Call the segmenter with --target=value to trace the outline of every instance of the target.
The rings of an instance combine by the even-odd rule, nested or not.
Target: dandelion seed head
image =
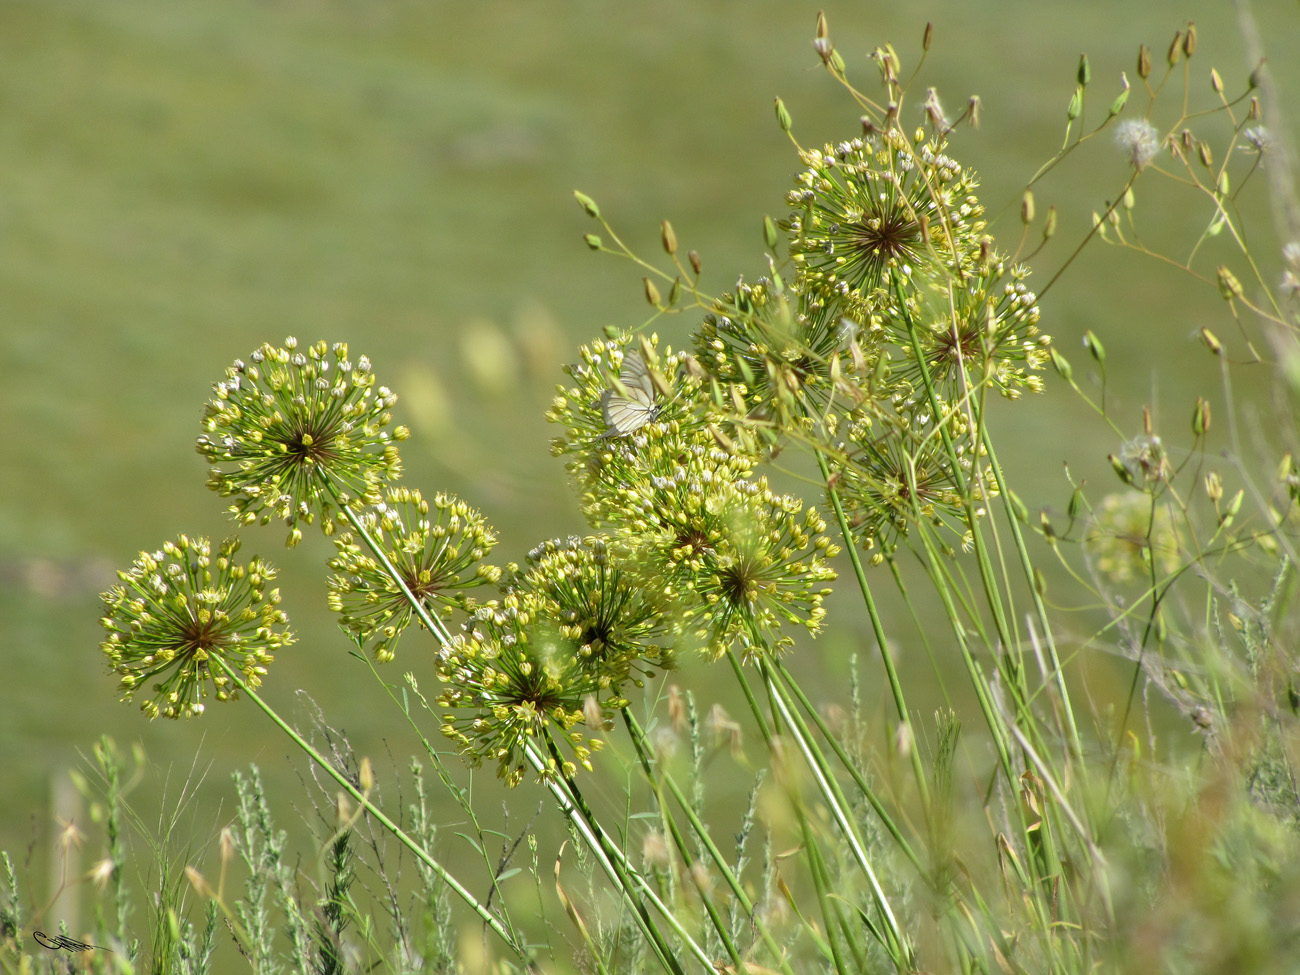
[[[1155,157],[1160,148],[1160,136],[1155,126],[1145,119],[1128,119],[1121,122],[1116,126],[1114,138],[1116,143],[1125,153],[1134,167],[1140,171]]]

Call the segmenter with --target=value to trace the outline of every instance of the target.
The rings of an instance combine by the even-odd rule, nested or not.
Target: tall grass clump
[[[382,803],[376,770],[321,719],[304,735],[258,696],[278,652],[293,643],[269,562],[239,557],[240,543],[182,536],[140,556],[105,596],[103,653],[123,695],[153,717],[198,717],[208,703],[246,698],[292,739],[323,777],[315,874],[300,883],[255,770],[240,779],[237,824],[220,834],[218,870],[187,862],[190,891],[167,887],[177,906],[196,895],[210,906],[205,929],[163,912],[190,969],[206,971],[219,914],[253,971],[940,972],[1291,972],[1300,942],[1294,569],[1300,476],[1291,407],[1299,386],[1300,227],[1288,157],[1269,127],[1260,74],[1236,86],[1197,66],[1193,24],[1098,97],[1087,57],[1076,68],[1061,149],[1025,185],[1016,226],[995,228],[959,145],[981,109],[975,97],[953,114],[888,44],[870,55],[871,86],[855,80],[820,17],[813,48],[860,120],[836,143],[804,147],[785,104],[774,107],[798,163],[787,194],[761,222],[766,253],[725,292],[704,290],[704,262],[664,220],[656,260],[636,253],[587,194],[588,248],[633,263],[648,313],[583,343],[546,413],[589,534],[539,541],[520,564],[490,562],[497,534],[470,501],[400,486],[398,399],[343,342],[265,344],[216,383],[197,446],[237,523],[284,523],[292,547],[315,525],[333,540],[327,602],[412,742],[412,803]],[[1088,248],[1109,246],[1177,268],[1205,300],[1194,353],[1216,364],[1222,384],[1187,403],[1170,430],[1115,389],[1099,320],[1069,356],[1053,340],[1052,288]],[[1052,384],[1070,392],[1069,422],[1080,443],[1114,441],[1091,481],[1068,470],[1055,499],[1033,499],[1014,483],[1000,430]],[[1117,173],[1114,191],[1074,240],[1035,199],[1053,172],[1082,156]],[[490,830],[437,740],[548,810],[489,855]],[[483,877],[459,878],[438,859],[425,765],[460,805]],[[810,691],[800,682],[801,657],[835,629],[867,637],[844,692]],[[1198,238],[1159,250],[1144,229],[1143,192],[1158,180],[1203,222]],[[151,949],[105,922],[87,939],[116,953],[92,964],[143,966]],[[1244,225],[1253,194],[1281,215],[1288,241],[1272,250]],[[703,675],[728,687],[735,712],[697,707]],[[1262,425],[1238,391],[1244,374],[1281,421]],[[898,666],[899,646],[925,647],[932,677]],[[878,665],[886,708],[872,710],[862,675]],[[3,916],[10,958],[25,923],[12,905]],[[243,893],[228,890],[226,867],[242,863]],[[403,687],[385,675],[402,651]],[[480,943],[452,935],[471,922]]]

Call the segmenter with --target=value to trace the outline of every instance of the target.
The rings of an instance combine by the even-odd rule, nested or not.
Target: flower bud
[[[1195,436],[1202,437],[1206,434],[1210,427],[1211,419],[1211,411],[1210,404],[1203,397],[1198,397],[1195,407],[1192,420],[1192,429]]]
[[[1070,382],[1072,378],[1072,368],[1068,360],[1053,346],[1049,348],[1049,356],[1053,366],[1057,372],[1065,381]]]
[[[661,225],[661,242],[666,253],[671,256],[676,253],[678,244],[675,232],[669,221],[665,219]]]
[[[1077,80],[1080,87],[1083,87],[1090,83],[1091,77],[1091,72],[1089,62],[1086,53],[1082,53],[1080,57],[1079,65],[1077,71]]]
[[[1083,493],[1081,487],[1075,487],[1072,493],[1067,506],[1067,513],[1071,522],[1076,521],[1082,511],[1083,503]]]
[[[1084,342],[1084,346],[1092,357],[1101,364],[1105,359],[1105,352],[1104,347],[1093,331],[1089,329],[1085,333]]]
[[[1136,486],[1132,473],[1122,459],[1111,453],[1107,458],[1116,474],[1123,483],[1129,486]]]
[[[656,307],[660,305],[661,301],[661,296],[653,281],[648,276],[643,279],[645,297],[648,303]]]
[[[1212,503],[1216,504],[1221,500],[1223,493],[1223,487],[1221,477],[1217,472],[1211,471],[1205,475],[1204,484],[1207,497]]]
[[[1226,509],[1220,514],[1219,521],[1220,526],[1226,527],[1231,525],[1240,511],[1244,498],[1244,489],[1240,489],[1234,494]]]
[[[1058,215],[1055,206],[1049,206],[1043,229],[1043,236],[1044,240],[1050,239],[1055,233],[1057,226]]]
[[[575,190],[573,194],[588,216],[596,219],[600,219],[600,211],[595,201],[585,194],[579,191]]]
[[[1197,45],[1197,34],[1194,22],[1189,22],[1187,30],[1184,36],[1182,47],[1183,53],[1189,58],[1194,55]]]
[[[783,132],[787,132],[791,131],[792,125],[792,119],[781,98],[777,97],[775,100],[775,111],[779,126]]]
[[[1150,50],[1145,44],[1140,45],[1136,68],[1138,76],[1144,80],[1150,76],[1152,64]]]
[[[1220,293],[1225,301],[1230,301],[1236,298],[1241,298],[1244,292],[1241,283],[1226,265],[1221,265],[1217,270],[1217,276]]]
[[[1021,218],[1022,223],[1027,226],[1033,222],[1035,214],[1035,202],[1032,190],[1027,188],[1022,195]]]
[[[1116,97],[1111,104],[1108,111],[1108,116],[1113,117],[1119,115],[1123,109],[1127,101],[1129,95],[1130,89],[1126,76],[1122,75],[1123,87],[1121,91]]]

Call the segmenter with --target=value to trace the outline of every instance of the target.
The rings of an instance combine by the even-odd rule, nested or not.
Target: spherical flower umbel
[[[609,504],[607,517],[621,561],[636,572],[645,588],[675,607],[685,623],[714,657],[739,644],[747,653],[762,648],[782,648],[793,641],[780,631],[787,622],[818,633],[824,616],[824,583],[836,577],[828,562],[839,550],[824,533],[826,525],[817,511],[793,497],[772,492],[764,478],[753,480],[734,476],[733,459],[725,451],[700,449],[669,453],[651,451],[660,461],[649,469],[665,470],[621,486]]]
[[[528,553],[527,565],[510,584],[511,591],[532,593],[543,601],[547,616],[556,622],[561,636],[574,642],[578,657],[591,671],[614,688],[655,666],[672,667],[671,646],[675,638],[672,614],[665,611],[611,553],[607,540],[599,535],[581,539],[574,537],[544,542]]]
[[[680,445],[716,441],[701,403],[698,364],[668,348],[660,353],[656,335],[642,340],[638,347],[630,348],[631,337],[622,335],[608,340],[597,340],[580,347],[580,361],[564,368],[575,383],[569,387],[560,386],[545,419],[564,426],[564,434],[552,440],[552,454],[569,456],[566,467],[582,495],[584,512],[598,528],[603,497],[617,485],[641,479],[648,444],[668,441]],[[641,356],[654,392],[646,421],[624,433],[610,426],[605,410],[629,356]]]
[[[723,294],[703,320],[695,338],[695,353],[708,376],[725,385],[732,399],[724,404],[742,415],[738,419],[757,424],[767,424],[775,431],[791,431],[809,416],[820,414],[834,391],[830,362],[856,335],[841,322],[799,313],[799,296],[788,291],[778,277],[764,277],[753,283],[739,282],[733,292]]]
[[[259,687],[276,650],[293,642],[286,615],[278,609],[279,590],[265,588],[277,575],[273,567],[255,557],[246,566],[233,561],[239,540],[228,539],[213,553],[208,539],[181,536],[154,553],[142,552],[130,568],[117,574],[122,582],[101,595],[108,612],[100,621],[109,634],[101,646],[112,671],[119,675],[123,702],[148,694],[140,708],[151,717],[189,717],[201,714],[209,694],[219,701],[237,698],[239,689],[217,662],[238,672],[249,687]]]
[[[440,492],[429,502],[416,490],[399,487],[388,491],[385,501],[359,514],[359,522],[397,572],[401,586],[362,539],[349,530],[334,538],[339,553],[327,564],[336,573],[328,582],[330,608],[339,614],[339,623],[360,645],[367,646],[379,662],[392,660],[397,641],[416,613],[407,592],[433,615],[446,615],[456,608],[466,608],[465,590],[498,581],[502,570],[483,561],[494,547],[497,538],[481,514],[456,497]]]
[[[800,153],[807,168],[797,176],[797,187],[786,196],[792,212],[786,223],[791,236],[790,250],[797,269],[793,288],[804,297],[804,312],[813,319],[866,321],[866,307],[876,290],[886,285],[891,272],[905,279],[916,269],[930,266],[955,270],[977,256],[984,227],[983,208],[974,195],[978,180],[944,152],[942,139],[912,140],[895,127],[869,139],[859,138]]]
[[[922,523],[964,536],[971,528],[951,460],[934,423],[921,416],[917,404],[905,403],[906,410],[898,414],[882,413],[872,419],[855,422],[848,430],[849,451],[836,483],[836,488],[859,546],[872,553],[872,562],[877,564],[892,556],[900,539]],[[953,409],[949,421],[950,441],[961,465],[966,492],[970,495],[977,516],[983,513],[985,498],[997,494],[997,484],[987,464],[976,465],[983,452],[970,443],[969,431],[962,426],[964,411]]]
[[[576,455],[579,464],[604,454],[617,453],[633,442],[636,434],[673,425],[703,426],[694,402],[700,381],[685,368],[684,357],[670,348],[659,349],[659,338],[653,334],[636,343],[626,332],[613,338],[596,340],[579,347],[579,361],[564,368],[573,381],[571,386],[558,386],[546,419],[565,428],[563,435],[552,440],[553,455]],[[608,404],[615,394],[628,400],[626,364],[633,357],[640,358],[644,379],[639,394],[646,401],[636,423],[623,429],[611,425]]]
[[[441,729],[472,765],[495,761],[498,775],[513,787],[522,781],[528,766],[525,751],[532,745],[546,757],[541,776],[572,776],[579,765],[590,770],[592,752],[604,746],[601,739],[591,738],[577,727],[584,723],[603,726],[606,714],[626,705],[602,670],[591,667],[579,650],[579,644],[548,616],[546,602],[539,594],[514,592],[479,608],[465,630],[438,651],[437,671],[445,686],[436,702],[446,710]],[[572,756],[556,761],[549,748],[565,745]]]
[[[879,321],[892,342],[903,351],[903,363],[894,369],[895,379],[907,383],[909,392],[922,389],[924,384],[912,344],[913,330],[930,378],[943,397],[955,400],[984,382],[1009,399],[1018,399],[1024,391],[1041,392],[1045,386],[1038,374],[1049,361],[1050,337],[1040,333],[1037,297],[1024,283],[1030,271],[1024,265],[1008,265],[994,254],[983,266],[964,271],[960,277],[941,271],[937,277],[918,275],[903,308],[896,299],[881,305]]]
[[[340,504],[354,507],[379,501],[382,483],[400,476],[400,464],[396,444],[410,435],[404,426],[390,428],[396,395],[385,387],[376,387],[368,358],[351,361],[346,344],[317,343],[302,351],[291,337],[281,349],[265,343],[247,362],[238,361],[226,371],[226,379],[214,385],[215,397],[208,402],[197,449],[212,464],[207,485],[232,501],[229,511],[243,524],[281,519],[290,525],[289,546],[301,539],[300,523],[312,524],[318,517],[323,530],[332,535]]]
[[[1085,551],[1096,571],[1111,583],[1122,584],[1136,580],[1150,583],[1154,572],[1165,578],[1178,570],[1179,564],[1179,537],[1175,520],[1168,505],[1152,501],[1149,495],[1136,491],[1106,495],[1094,511],[1084,542]]]

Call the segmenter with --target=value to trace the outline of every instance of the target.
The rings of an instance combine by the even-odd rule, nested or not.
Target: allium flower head
[[[818,633],[823,617],[824,583],[836,577],[827,561],[839,551],[824,533],[826,525],[814,507],[805,508],[799,499],[773,492],[762,477],[755,481],[733,476],[731,456],[724,451],[699,449],[672,457],[674,470],[622,485],[610,499],[608,520],[622,563],[637,573],[646,589],[671,604],[712,655],[720,655],[738,643],[748,650],[762,647],[781,648],[793,641],[780,630],[788,622]]]
[[[606,538],[594,536],[583,539],[575,537],[542,543],[528,554],[526,568],[509,584],[510,590],[534,594],[543,600],[547,616],[558,624],[560,636],[573,641],[578,655],[595,674],[615,688],[651,666],[672,667],[671,645],[675,637],[669,614],[611,554]]]
[[[965,509],[950,460],[936,427],[913,409],[894,415],[881,415],[870,421],[858,421],[850,427],[848,439],[853,448],[841,472],[837,489],[860,545],[878,562],[891,555],[900,539],[920,521],[964,535],[970,528],[965,522]],[[961,422],[950,423],[950,439],[963,466],[966,488],[977,504],[997,492],[996,482],[986,465],[979,477],[973,466],[981,451],[971,447]],[[954,410],[953,421],[960,421],[966,414]]]
[[[1025,390],[1041,392],[1044,384],[1037,374],[1049,361],[1050,338],[1039,331],[1040,312],[1035,294],[1023,283],[1030,270],[1022,265],[1009,266],[995,257],[982,266],[965,271],[959,278],[942,271],[937,278],[917,276],[917,288],[907,295],[908,308],[899,308],[896,298],[881,304],[878,321],[910,364],[895,370],[896,377],[910,384],[911,389],[921,389],[922,381],[911,342],[910,328],[914,325],[929,376],[945,397],[955,399],[984,382],[1009,399],[1019,398]]]
[[[632,339],[625,335],[611,340],[597,340],[580,347],[580,361],[564,369],[574,380],[572,387],[559,387],[545,418],[566,428],[562,435],[552,440],[552,454],[569,456],[566,468],[583,494],[584,510],[593,518],[605,493],[615,485],[640,478],[648,444],[667,442],[678,445],[715,441],[699,402],[700,378],[689,369],[687,356],[667,350],[660,355],[655,335],[643,341],[637,349],[629,348]],[[642,355],[656,391],[654,419],[623,435],[610,428],[603,405],[616,383],[626,355]]]
[[[559,386],[546,417],[549,422],[561,424],[566,431],[552,441],[552,454],[585,456],[619,448],[632,440],[635,434],[682,424],[702,425],[695,414],[694,394],[700,382],[685,369],[683,356],[669,348],[660,351],[658,336],[652,335],[636,343],[628,333],[609,339],[599,339],[580,346],[578,363],[566,366],[564,370],[575,382],[571,387]],[[638,356],[643,362],[653,408],[649,415],[654,418],[626,433],[609,424],[606,408],[611,393],[621,392],[623,368],[628,357]]]
[[[1113,583],[1124,583],[1139,579],[1150,580],[1153,566],[1167,577],[1179,567],[1179,540],[1175,522],[1169,507],[1163,504],[1153,505],[1149,495],[1136,491],[1108,494],[1096,508],[1085,539],[1085,549],[1097,571]]]
[[[301,352],[291,337],[282,349],[265,344],[245,362],[238,361],[226,371],[226,379],[214,385],[215,397],[208,402],[197,449],[212,464],[207,485],[223,496],[233,498],[229,510],[244,524],[281,519],[290,526],[289,545],[301,539],[300,524],[320,520],[322,529],[332,535],[339,504],[355,506],[379,501],[381,485],[401,474],[396,443],[410,435],[405,427],[390,428],[396,395],[384,387],[376,387],[368,358],[350,361],[346,344],[317,343]]]
[[[583,733],[578,726],[585,722],[603,726],[606,714],[626,705],[604,669],[591,666],[590,654],[580,652],[580,644],[549,618],[547,600],[539,593],[511,592],[500,601],[481,605],[463,631],[438,651],[437,670],[444,687],[436,702],[446,710],[441,729],[473,766],[486,761],[496,762],[498,776],[512,786],[523,780],[527,766],[524,750],[531,744],[547,755],[551,743],[565,745],[573,758],[551,759],[542,775],[573,775],[578,765],[590,769],[592,752],[604,746],[602,740]]]
[[[695,353],[706,372],[732,394],[744,410],[741,419],[768,421],[776,432],[791,431],[807,417],[817,415],[834,394],[831,361],[856,335],[856,330],[846,330],[844,323],[821,317],[809,318],[799,312],[798,296],[786,290],[778,278],[764,278],[752,284],[741,281],[733,292],[724,294],[705,317],[695,338]]]
[[[129,569],[118,573],[121,583],[101,595],[108,612],[100,621],[109,634],[101,646],[112,670],[119,675],[124,703],[142,692],[150,696],[140,706],[150,717],[188,717],[202,714],[209,692],[219,701],[237,698],[238,689],[215,660],[239,672],[249,687],[259,687],[276,650],[293,642],[286,615],[278,609],[279,589],[266,590],[277,572],[257,557],[244,566],[234,561],[238,539],[224,541],[214,556],[208,539],[181,536],[154,553],[142,552]]]
[[[977,256],[984,227],[983,208],[974,194],[978,180],[944,152],[942,138],[916,143],[895,127],[871,139],[860,138],[801,153],[806,169],[798,175],[796,188],[788,193],[790,250],[798,269],[793,287],[804,297],[806,315],[835,322],[844,317],[863,322],[875,291],[888,285],[890,274],[906,279],[917,269],[932,266],[955,270]]]
[[[406,589],[400,587],[381,560],[350,530],[334,538],[338,553],[328,564],[335,574],[329,581],[329,608],[340,614],[339,623],[361,645],[365,645],[381,663],[392,659],[399,638],[415,614],[407,591],[433,615],[449,615],[453,608],[467,608],[464,591],[500,579],[500,568],[483,563],[497,539],[481,514],[455,497],[439,492],[430,503],[416,489],[396,488],[387,492],[385,501],[361,513],[359,521],[370,537],[376,541]]]
[[[1128,119],[1119,123],[1116,127],[1114,136],[1116,143],[1125,153],[1134,167],[1139,171],[1145,168],[1160,150],[1161,144],[1159,133],[1153,124],[1145,119]]]

